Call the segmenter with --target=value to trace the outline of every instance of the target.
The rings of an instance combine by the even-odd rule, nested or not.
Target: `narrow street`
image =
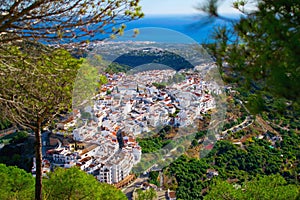
[[[139,177],[133,182],[129,185],[123,188],[122,190],[123,194],[124,192],[125,194],[129,200],[132,200],[133,198],[133,192],[136,187],[140,185],[144,182],[148,180],[148,176],[142,176],[144,177]]]
[[[226,136],[228,131],[230,131],[234,133],[239,131],[251,125],[253,122],[254,121],[252,117],[251,116],[247,116],[245,120],[241,123],[230,128],[222,132],[223,135]]]

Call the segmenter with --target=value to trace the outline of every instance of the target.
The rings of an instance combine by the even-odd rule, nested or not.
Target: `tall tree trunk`
[[[34,129],[36,142],[35,147],[36,167],[36,175],[35,192],[35,199],[38,200],[42,200],[42,149],[41,132],[41,124],[39,121],[35,130]]]

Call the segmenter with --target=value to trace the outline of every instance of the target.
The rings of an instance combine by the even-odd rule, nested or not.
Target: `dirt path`
[[[280,135],[277,131],[272,128],[268,123],[259,116],[256,116],[256,119],[255,119],[258,124],[266,131],[268,131],[277,135]]]

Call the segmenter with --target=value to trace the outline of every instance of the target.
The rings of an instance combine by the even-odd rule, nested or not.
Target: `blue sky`
[[[168,15],[173,14],[196,14],[200,12],[194,8],[198,5],[206,1],[204,0],[141,0],[140,4],[142,7],[143,12],[147,15],[160,15],[164,14]],[[223,14],[234,14],[238,12],[236,10],[232,8],[232,4],[233,0],[222,0],[224,1],[221,5],[219,9],[219,12]]]

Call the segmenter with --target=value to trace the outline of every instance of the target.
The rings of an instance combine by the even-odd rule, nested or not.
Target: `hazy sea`
[[[172,43],[176,42],[179,43],[190,43],[190,40],[201,44],[206,43],[210,43],[213,41],[212,36],[216,28],[225,26],[230,29],[234,28],[233,27],[233,23],[238,21],[241,17],[237,15],[223,15],[222,17],[226,18],[226,20],[217,18],[212,19],[205,16],[197,15],[147,15],[143,18],[125,23],[126,27],[125,32],[125,36],[127,32],[129,37],[124,36],[120,38],[120,37],[116,40],[126,41],[130,40],[137,41],[150,41]],[[74,41],[79,42],[85,40],[96,41],[103,40],[109,38],[109,35],[105,34],[99,34],[92,37],[83,37]],[[141,33],[134,39],[132,39],[132,34],[134,29],[138,29]],[[166,30],[170,30],[175,31],[172,33]],[[79,29],[75,31],[82,32]],[[40,42],[46,43],[44,40]],[[159,28],[162,28],[160,32]],[[66,43],[69,41],[65,41]]]
[[[172,30],[177,31],[190,37],[196,41],[200,43],[207,42],[211,41],[211,35],[216,27],[221,26],[233,27],[231,22],[218,19],[212,20],[207,17],[203,16],[189,15],[173,15],[167,16],[145,16],[145,18],[127,23],[127,30],[135,28],[154,27],[171,29]],[[228,18],[233,19],[237,19],[237,16],[228,16]],[[159,37],[159,34],[156,36]]]
[[[149,39],[149,35],[143,34],[143,28],[150,28],[148,27],[157,28],[161,28],[170,29],[174,31],[178,32],[187,36],[199,43],[203,43],[212,42],[212,38],[211,36],[216,28],[221,26],[225,26],[232,29],[232,22],[238,20],[240,16],[234,15],[228,15],[224,17],[231,20],[214,19],[214,20],[204,16],[190,15],[159,15],[161,16],[155,15],[145,16],[144,18],[126,23],[126,30],[136,29],[140,29],[141,31],[138,37],[144,40]],[[151,32],[151,39],[158,41],[163,41],[167,38],[174,41],[179,34],[172,34],[172,36],[165,37],[164,32],[157,31],[159,32]]]

